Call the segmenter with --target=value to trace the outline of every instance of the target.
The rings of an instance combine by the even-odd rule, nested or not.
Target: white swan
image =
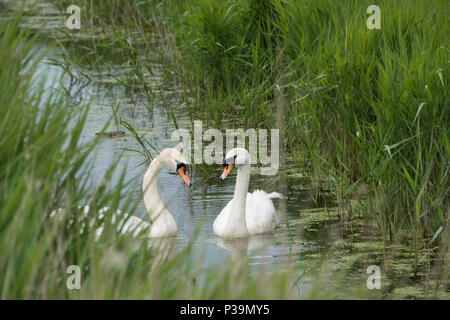
[[[225,238],[239,238],[263,233],[271,231],[279,224],[279,220],[271,198],[282,198],[281,194],[275,192],[268,194],[264,191],[260,190],[256,190],[252,193],[248,193],[248,189],[250,176],[250,156],[247,150],[243,148],[234,148],[227,153],[224,162],[224,171],[219,179],[224,180],[232,169],[237,166],[238,171],[234,195],[215,220],[213,226],[214,233],[219,236]]]
[[[144,200],[145,205],[152,221],[148,236],[152,238],[157,237],[174,236],[177,231],[177,226],[175,220],[160,199],[157,187],[157,176],[162,168],[168,168],[176,171],[187,185],[190,187],[192,184],[186,172],[188,164],[187,161],[181,152],[173,148],[166,148],[155,158],[151,162],[145,175],[143,180]],[[141,223],[136,219],[143,220],[133,216],[134,223]]]
[[[192,185],[186,171],[188,166],[188,163],[182,153],[175,149],[171,148],[166,148],[156,157],[151,162],[144,176],[143,183],[144,201],[147,211],[150,216],[152,224],[136,216],[125,213],[122,220],[118,225],[122,234],[130,232],[135,236],[139,234],[142,230],[147,229],[147,237],[153,238],[174,236],[177,231],[177,226],[173,217],[161,201],[157,188],[157,176],[163,168],[174,169],[188,186]],[[61,220],[65,214],[64,210],[60,208],[54,211],[50,215],[51,218],[55,216]],[[112,215],[111,222],[114,223],[121,215],[120,210],[116,210]],[[103,232],[104,226],[102,225],[96,229],[95,234],[97,241]],[[102,218],[109,209],[107,206],[98,210],[99,218]],[[79,210],[83,209],[83,216],[87,217],[89,210],[89,206],[83,207],[79,206]],[[84,233],[85,229],[84,223],[81,227],[80,233]],[[91,220],[90,225],[94,225],[95,220]],[[72,219],[69,223],[73,223]]]

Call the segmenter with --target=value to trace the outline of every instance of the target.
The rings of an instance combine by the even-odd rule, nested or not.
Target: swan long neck
[[[246,202],[249,184],[250,174],[250,164],[246,164],[239,167],[237,176],[235,189],[233,199],[228,225],[230,229],[234,230],[233,233],[240,236],[246,235],[248,233],[246,221]]]
[[[148,168],[143,180],[144,202],[148,212],[154,224],[158,224],[158,221],[163,221],[162,217],[168,212],[165,207],[160,198],[157,186],[157,176],[163,167],[160,160],[158,155],[158,157],[154,158]]]

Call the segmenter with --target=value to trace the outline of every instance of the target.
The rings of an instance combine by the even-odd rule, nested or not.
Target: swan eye
[[[232,164],[234,167],[235,163],[235,162],[237,155],[234,156],[226,159],[224,159],[223,163],[223,167],[227,167],[229,165],[227,164]]]
[[[182,171],[188,176],[191,171],[191,166],[187,164],[180,162],[177,164],[176,171],[178,174],[181,168],[182,168]]]
[[[181,168],[185,169],[183,171],[187,170],[186,169],[186,165],[184,163],[178,162],[176,168],[176,170],[177,174]]]

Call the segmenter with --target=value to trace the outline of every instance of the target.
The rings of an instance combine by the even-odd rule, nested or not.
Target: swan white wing
[[[150,227],[152,225],[144,220],[136,216],[132,215],[131,216],[127,213],[123,214],[123,217],[121,211],[118,209],[112,213],[111,222],[113,223],[122,216],[122,222],[118,224],[118,230],[121,234],[132,233],[135,237],[143,230]],[[102,224],[97,228],[95,232],[96,236],[96,240],[97,242],[104,230],[104,225]],[[98,212],[100,219],[104,217],[105,213],[111,208],[106,207],[102,207]],[[83,212],[86,217],[89,210],[89,206],[85,206]]]
[[[134,237],[141,233],[141,231],[146,230],[150,238],[152,236],[148,231],[150,230],[151,224],[148,222],[136,216],[125,213],[122,217],[122,222],[118,224],[118,230],[116,230],[122,234],[131,233]],[[50,213],[50,218],[55,219],[62,221],[66,213],[63,208],[59,208]],[[95,241],[97,241],[103,233],[104,229],[104,223],[95,229]],[[115,223],[117,219],[121,217],[122,214],[120,210],[116,209],[112,214],[111,223]],[[83,218],[87,218],[89,211],[89,206],[78,206],[78,209],[82,210],[82,214]],[[107,211],[111,209],[107,207],[103,207],[98,210],[99,219],[102,219]],[[86,224],[83,220],[80,230],[80,234],[84,234],[87,229]],[[92,219],[89,224],[91,228],[94,226],[94,219]],[[73,217],[68,223],[70,224],[74,223]]]
[[[256,190],[252,193],[248,193],[247,197],[246,208],[246,216],[247,228],[250,235],[254,235],[263,233],[271,231],[279,224],[279,220],[274,206],[271,198],[280,197],[281,195],[276,192],[269,194],[262,190]]]
[[[283,199],[283,195],[277,192],[273,192],[269,194],[267,194],[266,192],[267,196],[267,197],[271,199],[276,198]],[[256,190],[259,191],[261,190]],[[265,193],[263,190],[262,192],[264,192]]]
[[[272,231],[279,223],[279,219],[272,201],[271,198],[282,198],[281,194],[275,192],[268,194],[262,190],[256,190],[252,193],[247,193],[246,208],[246,222],[249,235],[254,235]],[[228,221],[228,217],[229,217],[233,200],[230,200],[217,217],[214,222],[213,227],[214,233],[220,236],[222,235],[222,231]]]
[[[132,215],[132,216],[128,218],[127,216],[126,220],[127,219],[122,228],[122,234],[124,234],[130,232],[135,236],[136,236],[143,230],[151,227],[151,224],[144,220],[136,216]]]
[[[216,218],[213,224],[213,229],[214,233],[220,236],[223,234],[223,230],[228,220],[229,215],[231,210],[232,202],[234,200],[230,200],[227,204],[221,211],[219,215]]]

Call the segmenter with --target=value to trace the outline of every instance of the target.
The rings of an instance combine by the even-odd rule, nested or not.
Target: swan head
[[[158,157],[162,165],[170,169],[175,171],[189,187],[192,185],[188,175],[189,163],[181,152],[176,149],[172,148],[167,148],[162,151]]]
[[[220,180],[223,181],[228,175],[234,167],[238,167],[245,165],[250,165],[250,155],[248,151],[244,148],[238,147],[232,149],[228,151],[225,157],[223,164],[224,170],[221,176],[220,175]]]

